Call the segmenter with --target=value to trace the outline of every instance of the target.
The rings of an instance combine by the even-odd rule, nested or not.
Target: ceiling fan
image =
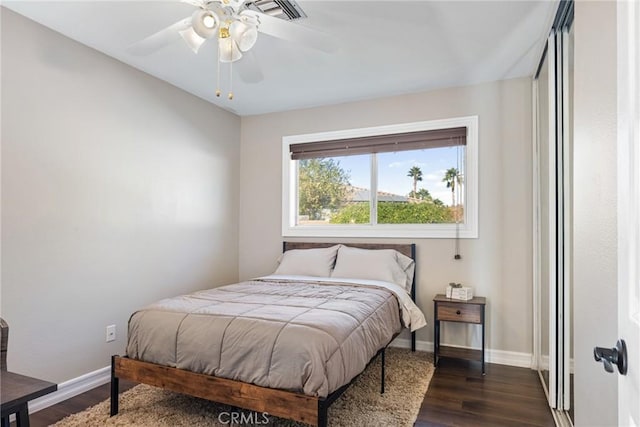
[[[337,51],[337,43],[327,34],[297,24],[289,21],[307,17],[295,0],[180,0],[197,8],[191,15],[130,46],[127,50],[134,55],[148,55],[180,38],[190,47],[193,52],[197,53],[202,45],[209,40],[216,40],[218,49],[218,88],[215,95],[220,97],[219,80],[221,63],[233,63],[245,57],[247,64],[239,70],[241,79],[252,84],[261,81],[263,76],[257,62],[250,51],[257,41],[259,33],[301,44],[328,53]],[[234,98],[231,89],[228,98]]]

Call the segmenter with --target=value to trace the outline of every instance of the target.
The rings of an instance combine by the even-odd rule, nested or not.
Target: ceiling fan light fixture
[[[216,13],[210,10],[197,10],[192,17],[192,25],[195,32],[200,37],[205,39],[209,39],[217,35],[217,31],[219,24],[220,20]]]
[[[198,35],[195,31],[193,27],[189,27],[188,29],[180,31],[179,33],[183,39],[184,39],[188,46],[192,49],[194,53],[198,53],[199,49],[206,40],[206,39]]]
[[[251,49],[255,44],[257,40],[258,36],[258,32],[256,26],[248,24],[239,20],[234,22],[230,25],[229,30],[230,36],[237,45],[241,52],[245,52]]]

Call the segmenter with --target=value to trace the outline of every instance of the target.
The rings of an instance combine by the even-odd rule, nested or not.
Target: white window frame
[[[367,238],[371,237],[386,238],[478,238],[478,115],[456,118],[416,122],[401,124],[286,136],[282,137],[282,237],[342,237]],[[400,133],[443,129],[467,126],[465,172],[465,191],[464,222],[459,224],[378,224],[372,225],[362,224],[358,225],[338,224],[328,226],[318,225],[297,225],[297,161],[291,159],[289,145],[294,144]],[[377,168],[373,168],[371,172],[373,178],[377,173]],[[376,194],[376,188],[371,188],[372,194]]]

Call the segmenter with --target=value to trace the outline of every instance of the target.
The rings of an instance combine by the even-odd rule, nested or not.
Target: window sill
[[[333,226],[283,226],[282,237],[327,237],[350,238],[432,238],[453,239],[457,237],[465,239],[473,239],[478,238],[478,231],[474,230],[461,225],[457,232],[455,225],[435,225],[431,226],[427,225],[404,225],[400,226],[396,225],[382,225],[372,226],[368,225],[348,226],[331,225]]]

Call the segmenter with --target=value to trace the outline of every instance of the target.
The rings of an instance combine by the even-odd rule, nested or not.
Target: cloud
[[[388,164],[389,169],[390,168],[410,168],[414,166],[419,166],[417,167],[423,168],[428,167],[429,163],[419,162],[414,159],[410,159],[412,160],[398,161],[392,162]]]
[[[444,177],[446,171],[445,169],[441,169],[427,174],[423,177],[424,180],[429,181],[437,182],[441,182],[443,177]]]
[[[444,204],[450,206],[452,202],[452,193],[450,188],[446,188],[446,183],[442,182],[440,182],[435,184],[438,189],[431,189],[429,190],[433,198],[437,198],[444,202]],[[464,184],[460,188],[461,192],[456,195],[456,197],[462,197],[464,203],[464,196],[465,198],[464,189]],[[442,190],[439,189],[442,188]]]
[[[402,167],[411,166],[414,161],[412,160],[408,161],[398,161],[389,163],[388,166],[390,168],[398,168]]]
[[[445,205],[450,206],[452,200],[450,191],[432,191],[431,194],[434,199],[440,199]]]

